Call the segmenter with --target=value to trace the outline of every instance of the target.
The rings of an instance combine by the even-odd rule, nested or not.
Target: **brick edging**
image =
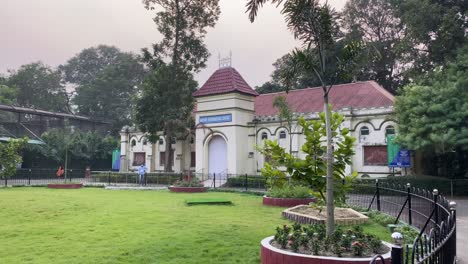
[[[83,187],[83,184],[81,183],[77,184],[47,184],[48,189],[49,188],[58,189],[78,189]]]

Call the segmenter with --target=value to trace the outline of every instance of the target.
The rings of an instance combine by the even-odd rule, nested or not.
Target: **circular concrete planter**
[[[265,238],[261,242],[261,263],[264,264],[332,264],[369,264],[373,257],[355,258],[346,258],[318,256],[308,255],[290,252],[288,251],[282,250],[272,246],[271,243],[274,237],[273,236]],[[391,264],[391,252],[390,251],[382,255],[385,261],[385,264]],[[391,245],[383,241],[382,243],[390,249]],[[376,261],[377,264],[382,264],[381,261]]]
[[[208,187],[183,187],[171,186],[167,188],[172,192],[185,193],[195,193],[206,192],[208,189]]]
[[[265,196],[263,196],[263,205],[273,206],[286,207],[293,207],[299,205],[307,205],[312,202],[315,203],[317,200],[317,198],[276,198]]]
[[[60,184],[60,183],[58,184],[48,184],[47,186],[48,188],[59,189],[78,189],[83,187],[83,184],[81,183],[72,183],[68,184],[66,183]]]

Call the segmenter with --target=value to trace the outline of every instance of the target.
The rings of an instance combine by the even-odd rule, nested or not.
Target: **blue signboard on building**
[[[222,115],[203,116],[200,116],[199,121],[199,123],[206,124],[217,123],[232,122],[232,114],[224,114]]]
[[[390,161],[389,167],[400,167],[407,168],[411,167],[411,158],[410,151],[408,150],[404,150],[400,149],[397,153],[397,154],[391,162]]]

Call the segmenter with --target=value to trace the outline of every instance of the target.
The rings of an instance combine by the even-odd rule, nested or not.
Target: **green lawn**
[[[289,223],[280,216],[281,208],[261,206],[261,197],[234,193],[175,194],[164,191],[114,191],[91,188],[75,190],[55,190],[43,188],[9,188],[0,190],[0,263],[260,263],[260,240],[273,234],[276,226]],[[187,206],[184,201],[191,198],[221,198],[231,200],[234,206],[210,205]],[[388,234],[383,227],[372,224],[365,228],[375,233],[382,234],[382,238],[388,239]]]

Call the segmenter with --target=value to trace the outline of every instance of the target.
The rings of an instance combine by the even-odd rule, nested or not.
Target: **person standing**
[[[141,164],[139,168],[138,167],[139,181],[140,186],[143,185],[143,180],[145,176],[146,170],[146,168],[144,164]]]

